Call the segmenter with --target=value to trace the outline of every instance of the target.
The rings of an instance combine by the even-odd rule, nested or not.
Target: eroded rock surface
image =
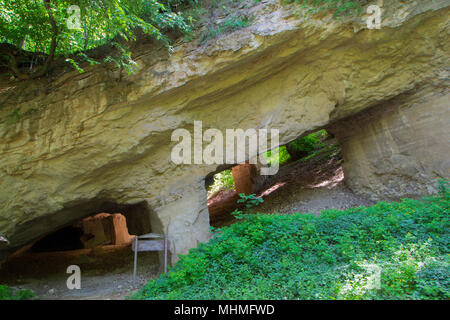
[[[448,179],[450,175],[450,161],[446,155],[450,154],[449,131],[450,110],[447,88],[433,87],[417,91],[413,94],[398,97],[375,108],[341,122],[334,131],[344,154],[344,168],[346,183],[357,193],[373,200],[397,200],[403,197],[419,197],[436,192],[437,182],[440,178]]]
[[[172,131],[179,128],[192,129],[194,119],[202,121],[204,129],[249,128],[275,128],[280,130],[280,144],[284,144],[310,131],[330,125],[379,105],[387,109],[366,126],[355,124],[343,138],[346,176],[348,169],[349,185],[355,190],[378,197],[388,193],[394,197],[428,192],[433,179],[439,176],[448,177],[448,165],[445,161],[449,123],[448,112],[449,32],[448,1],[398,1],[384,0],[382,30],[367,30],[365,17],[336,20],[330,15],[312,17],[295,14],[295,6],[283,7],[276,1],[267,1],[253,8],[256,19],[251,26],[220,37],[198,47],[194,43],[179,45],[170,56],[163,51],[145,50],[137,54],[138,72],[117,82],[117,74],[96,66],[81,74],[73,72],[62,75],[49,84],[46,79],[29,83],[3,82],[0,91],[0,101],[6,101],[0,115],[2,120],[16,108],[24,115],[16,124],[0,127],[0,232],[10,240],[10,245],[0,251],[4,255],[34,239],[94,213],[103,212],[104,203],[132,204],[141,203],[148,205],[152,232],[168,233],[173,245],[172,259],[209,238],[209,221],[204,180],[207,174],[216,170],[216,165],[176,165],[170,161]],[[415,91],[430,90],[428,101],[421,103]],[[420,176],[413,186],[405,186],[405,176]],[[399,180],[395,175],[402,169]],[[432,159],[421,161],[427,155]]]

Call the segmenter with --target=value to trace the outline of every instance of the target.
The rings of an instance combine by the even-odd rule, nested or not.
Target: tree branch
[[[47,13],[49,17],[50,23],[52,27],[52,33],[53,31],[51,45],[49,55],[43,66],[40,70],[36,72],[31,75],[31,78],[36,78],[40,77],[46,73],[49,69],[53,61],[55,55],[57,44],[58,30],[56,22],[53,15],[52,10],[51,12],[50,0],[43,0]]]
[[[56,21],[53,15],[52,10],[50,3],[50,0],[43,0],[43,4],[47,12],[52,29],[52,37],[51,42],[50,51],[42,67],[36,71],[31,73],[24,73],[20,71],[19,66],[17,59],[23,53],[21,49],[9,44],[1,44],[0,49],[0,53],[1,53],[9,57],[7,66],[13,73],[16,77],[22,80],[39,78],[47,73],[54,59],[56,51],[57,45],[58,29]]]

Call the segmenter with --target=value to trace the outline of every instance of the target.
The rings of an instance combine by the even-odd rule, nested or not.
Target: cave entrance
[[[67,226],[37,241],[31,246],[30,251],[34,253],[43,252],[63,251],[76,250],[84,248],[83,244],[80,238],[83,232],[81,228],[71,226]]]
[[[106,213],[100,213],[83,219],[70,226],[58,230],[38,240],[31,246],[30,251],[34,253],[45,252],[51,252],[66,251],[84,249],[91,249],[102,246],[111,245],[129,245],[132,241],[134,237],[129,233],[125,216],[119,213],[112,214]]]
[[[207,200],[210,219],[210,224],[215,227],[225,224],[232,220],[231,212],[236,208],[240,207],[237,203],[242,193],[248,195],[258,192],[264,179],[258,172],[258,167],[252,164],[247,162],[226,167],[226,170],[222,167],[208,175],[205,180],[205,186],[207,193]]]
[[[131,245],[136,235],[140,235],[152,232],[151,215],[154,214],[146,202],[129,205],[118,204],[111,202],[94,200],[90,203],[85,203],[66,209],[71,211],[62,212],[57,214],[70,214],[78,219],[60,227],[56,230],[37,239],[23,247],[10,256],[2,265],[0,271],[0,277],[4,283],[13,286],[24,285],[46,298],[51,298],[51,294],[46,291],[56,286],[56,291],[70,294],[65,284],[68,276],[66,271],[69,266],[74,265],[79,266],[82,272],[83,286],[87,289],[76,292],[88,295],[98,291],[110,293],[123,292],[129,293],[131,290],[143,285],[149,280],[162,272],[158,252],[143,252],[139,254],[138,277],[136,282],[132,282],[133,270],[133,253]],[[98,283],[98,276],[104,277],[103,283]],[[48,287],[45,291],[44,285]]]
[[[265,155],[268,164],[277,163],[280,169],[276,175],[267,177],[259,188],[261,196],[266,197],[283,192],[290,192],[296,189],[300,191],[307,189],[312,189],[326,187],[330,189],[335,187],[344,181],[344,173],[342,168],[343,158],[341,148],[334,135],[323,129],[304,135],[284,145],[269,151]]]
[[[130,205],[119,204],[108,201],[97,201],[93,201],[70,209],[71,213],[75,213],[79,216],[82,211],[87,210],[91,211],[85,216],[71,223],[60,228],[55,231],[36,240],[25,248],[22,252],[30,252],[34,253],[45,252],[54,252],[84,249],[91,249],[102,246],[118,246],[129,245],[132,241],[135,235],[140,235],[152,232],[150,217],[152,213],[146,202],[142,202]]]
[[[279,165],[279,170],[274,176],[260,176],[258,165],[246,163],[236,165],[216,171],[207,176],[206,183],[211,226],[218,227],[228,225],[236,221],[230,213],[238,207],[239,193],[253,194],[264,199],[264,203],[258,207],[257,212],[287,214],[297,212],[310,212],[318,215],[322,210],[333,208],[344,209],[350,206],[371,204],[366,200],[355,195],[344,185],[343,158],[339,143],[332,134],[323,128],[295,139],[287,144],[268,151],[264,155],[268,165]]]
[[[232,172],[232,167],[222,167],[206,176],[205,181],[205,185],[207,196],[207,202],[210,219],[210,224],[213,226],[218,226],[221,222],[230,220],[230,212],[234,210],[237,201],[239,197],[236,188]]]

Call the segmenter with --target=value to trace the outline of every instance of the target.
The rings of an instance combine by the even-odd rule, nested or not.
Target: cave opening
[[[100,213],[82,219],[69,226],[64,227],[43,237],[35,242],[30,248],[30,252],[34,253],[45,252],[52,252],[67,251],[83,249],[91,249],[102,246],[111,245],[126,245],[131,243],[134,236],[129,234],[129,230],[127,226],[127,221],[124,215],[120,213],[108,214],[110,213]]]
[[[107,274],[116,281],[128,281],[132,279],[133,269],[133,257],[132,244],[135,236],[153,232],[151,220],[154,213],[145,201],[135,204],[120,204],[109,201],[102,201],[94,200],[68,209],[67,214],[77,215],[77,219],[73,220],[58,227],[53,231],[36,239],[19,249],[8,258],[0,268],[0,277],[13,284],[17,284],[18,279],[24,278],[31,279],[47,279],[51,283],[56,275],[64,277],[68,266],[73,265],[79,266],[86,277],[97,274]],[[135,284],[143,285],[146,280],[161,272],[158,252],[141,252],[139,259],[138,272],[139,276]]]
[[[54,232],[47,236],[37,241],[31,246],[30,251],[34,253],[43,252],[63,251],[76,250],[84,248],[81,238],[83,232],[81,228],[72,226],[68,226]]]
[[[357,197],[344,185],[343,157],[341,147],[333,134],[325,129],[321,129],[303,135],[286,144],[268,151],[264,155],[268,165],[279,165],[279,170],[275,175],[267,176],[260,175],[260,165],[249,164],[248,162],[221,168],[209,174],[205,179],[210,217],[210,222],[213,227],[222,227],[235,222],[232,212],[241,206],[237,203],[241,193],[248,195],[253,194],[263,199],[264,203],[258,207],[257,212],[268,213],[282,213],[307,212],[318,214],[323,210],[331,208],[344,208],[349,204],[367,204],[364,200]]]
[[[119,204],[109,201],[101,201],[99,202],[94,200],[91,204],[86,205],[91,208],[87,214],[76,220],[71,222],[46,235],[37,239],[27,246],[27,251],[32,253],[65,251],[85,249],[90,249],[101,246],[116,245],[126,245],[130,244],[135,235],[140,235],[152,232],[150,217],[152,213],[146,202],[141,202],[129,205],[125,204]],[[82,212],[83,207],[76,207],[70,211]]]

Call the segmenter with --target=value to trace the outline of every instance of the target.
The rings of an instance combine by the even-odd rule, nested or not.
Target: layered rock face
[[[0,255],[5,255],[32,240],[94,213],[105,212],[105,205],[112,203],[121,206],[140,204],[139,216],[146,227],[138,232],[156,232],[168,234],[171,242],[173,262],[181,254],[209,239],[209,220],[204,183],[205,176],[217,169],[216,165],[177,165],[171,161],[172,131],[182,128],[192,131],[194,121],[202,121],[203,129],[274,128],[280,131],[280,144],[284,144],[316,129],[334,126],[342,142],[345,160],[345,174],[353,190],[377,198],[424,194],[430,192],[436,177],[448,178],[448,163],[445,159],[448,146],[449,116],[448,111],[449,34],[448,1],[394,1],[384,0],[381,30],[368,30],[364,16],[337,20],[328,15],[307,17],[295,14],[295,7],[282,7],[275,1],[268,1],[253,8],[255,20],[251,26],[217,38],[199,47],[193,43],[180,45],[169,55],[163,51],[141,49],[136,55],[139,71],[117,82],[117,73],[95,66],[80,75],[76,72],[66,73],[50,83],[45,79],[28,83],[2,82],[0,101],[6,101],[0,115],[0,120],[16,108],[23,115],[16,124],[0,126],[0,231],[11,243],[7,246],[0,244]],[[350,118],[371,109],[371,115],[352,122]],[[346,122],[352,129],[342,130]]]
[[[450,161],[446,155],[450,154],[449,131],[450,112],[447,88],[432,87],[421,90],[413,94],[398,97],[373,109],[340,122],[336,127],[332,128],[341,146],[345,160],[343,166],[347,185],[357,193],[373,200],[397,200],[403,197],[419,197],[436,192],[436,182],[441,178],[447,179],[450,175]]]

